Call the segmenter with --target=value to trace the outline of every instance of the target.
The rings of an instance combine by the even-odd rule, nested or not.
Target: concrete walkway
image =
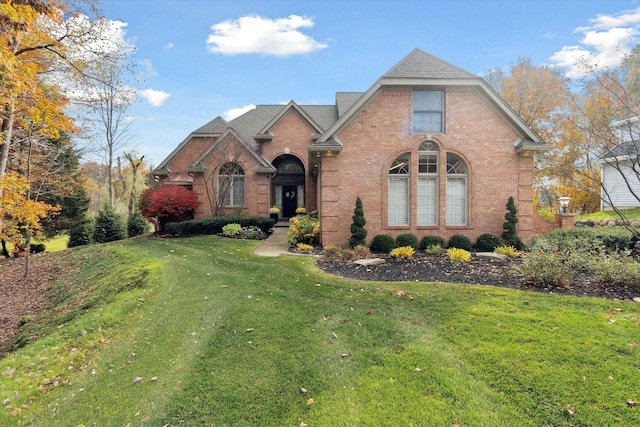
[[[276,257],[282,255],[292,255],[292,253],[288,251],[289,247],[289,243],[287,242],[288,222],[281,221],[275,225],[274,232],[253,252],[257,255],[271,257]]]

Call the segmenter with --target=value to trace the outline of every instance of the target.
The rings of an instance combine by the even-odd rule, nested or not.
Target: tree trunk
[[[31,233],[27,231],[26,238],[25,249],[26,253],[25,258],[25,268],[24,277],[28,277],[30,270],[30,249]]]

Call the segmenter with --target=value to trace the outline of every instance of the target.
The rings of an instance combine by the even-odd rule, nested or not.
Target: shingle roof
[[[361,92],[337,92],[336,95],[336,104],[338,111],[338,117],[342,116],[346,111],[365,93]]]
[[[206,135],[215,134],[220,134],[225,131],[228,126],[228,124],[223,118],[218,116],[206,124],[194,131],[193,134],[208,134]]]
[[[422,51],[416,48],[381,77],[394,78],[477,78],[479,77],[447,62],[437,57]]]

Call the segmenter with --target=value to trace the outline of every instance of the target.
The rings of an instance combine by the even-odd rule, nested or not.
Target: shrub
[[[336,245],[332,244],[329,244],[324,246],[323,257],[327,259],[330,259],[334,260],[339,258],[340,254],[342,248]]]
[[[605,256],[597,257],[591,265],[591,270],[601,282],[616,286],[628,286],[635,289],[640,289],[640,264],[631,259],[628,252],[623,252],[619,253],[611,254]]]
[[[536,286],[542,287],[549,286],[566,286],[570,284],[574,275],[574,269],[567,265],[562,254],[553,250],[551,246],[540,245],[523,256],[523,261],[521,265],[516,268],[516,272],[522,275],[526,281]]]
[[[90,220],[85,219],[77,223],[72,226],[69,231],[69,240],[67,246],[70,248],[85,245],[91,244],[92,232],[93,227]]]
[[[290,224],[287,236],[287,239],[290,244],[296,245],[299,243],[304,243],[314,245],[319,243],[320,225],[317,214],[313,214],[298,215],[290,219]]]
[[[354,259],[355,258],[354,251],[354,250],[348,247],[346,248],[342,248],[339,254],[339,259],[345,261],[350,261]]]
[[[409,246],[416,250],[419,246],[418,240],[416,236],[414,234],[410,233],[403,233],[405,234],[401,234],[396,237],[395,246],[399,247]]]
[[[432,256],[442,255],[444,252],[444,250],[441,245],[437,244],[433,245],[431,245],[426,248],[425,251],[426,254]]]
[[[123,217],[114,210],[108,203],[98,214],[96,218],[93,236],[95,241],[99,243],[103,243],[115,241],[123,239],[127,237],[127,231],[126,224]]]
[[[255,226],[249,226],[247,227],[242,227],[240,232],[239,237],[243,239],[254,240],[263,240],[266,238],[266,234],[259,228]]]
[[[408,260],[412,258],[415,253],[415,249],[413,247],[409,246],[402,246],[404,247],[399,247],[394,249],[390,251],[390,255],[391,257],[400,259],[404,260]]]
[[[581,241],[580,246],[586,242],[591,242],[590,244],[600,243],[605,247],[607,251],[616,251],[630,248],[632,237],[632,233],[623,227],[575,227],[571,228],[553,230],[545,235],[537,237],[532,240],[532,244],[538,241],[543,240],[550,243],[561,244],[571,244],[572,241]]]
[[[452,262],[466,262],[470,261],[471,257],[471,253],[468,251],[460,248],[452,247],[447,250],[447,254],[449,258]]]
[[[520,251],[524,246],[517,234],[516,227],[517,222],[518,224],[517,212],[517,208],[513,197],[509,197],[506,207],[508,212],[505,215],[505,221],[503,224],[503,232],[501,235],[501,237],[507,245],[513,246]]]
[[[303,243],[298,243],[296,246],[297,250],[301,252],[308,253],[312,252],[314,249],[315,248],[311,245]]]
[[[493,252],[497,247],[501,245],[499,238],[489,233],[479,235],[476,241],[476,250],[483,252]]]
[[[247,216],[241,216],[231,215],[229,216],[221,216],[180,222],[168,223],[164,230],[167,234],[184,236],[201,235],[209,235],[222,233],[222,228],[227,224],[234,223],[238,223],[244,228],[254,226],[263,232],[268,233],[275,223],[275,219],[261,217]]]
[[[242,230],[242,226],[240,224],[234,223],[229,223],[231,224],[226,224],[222,229],[223,235],[226,237],[235,237],[239,235]]]
[[[139,205],[140,210],[143,216],[147,218],[157,218],[160,230],[163,231],[167,223],[188,220],[193,218],[193,214],[199,203],[196,193],[178,185],[166,185],[155,188],[150,188],[143,191],[140,196]]]
[[[385,234],[380,234],[373,237],[370,247],[370,250],[375,253],[389,253],[395,246],[395,242],[392,236]]]
[[[30,252],[33,253],[40,253],[45,252],[46,248],[46,245],[42,243],[36,243],[34,244],[30,244]]]
[[[426,236],[422,238],[420,242],[419,249],[424,250],[431,246],[440,246],[441,248],[445,246],[445,241],[442,237],[438,236],[430,235],[431,236]]]
[[[512,246],[509,246],[503,245],[496,248],[495,248],[494,252],[501,255],[504,255],[510,258],[514,258],[519,256],[519,252]]]
[[[127,222],[127,229],[129,237],[133,237],[147,233],[149,230],[150,226],[149,222],[145,219],[139,211],[136,211],[130,215]]]
[[[355,259],[365,259],[370,257],[371,253],[368,247],[367,247],[363,245],[359,245],[354,248],[353,247],[354,254],[353,254]]]
[[[456,248],[463,249],[467,251],[472,251],[472,245],[470,239],[463,235],[457,234],[450,237],[447,243],[447,248]]]
[[[366,220],[364,216],[364,212],[362,203],[361,199],[357,197],[355,205],[354,212],[352,218],[353,222],[350,228],[351,233],[351,237],[349,241],[350,248],[355,248],[356,246],[365,244],[365,239],[367,235],[367,231],[364,227]]]

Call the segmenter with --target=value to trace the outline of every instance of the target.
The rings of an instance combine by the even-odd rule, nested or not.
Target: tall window
[[[218,182],[219,198],[223,201],[222,206],[244,206],[244,170],[236,163],[230,162],[224,164],[220,169],[218,176]]]
[[[444,95],[442,91],[427,90],[413,91],[413,129],[414,133],[441,133],[443,130],[443,101]]]
[[[447,225],[467,225],[467,184],[468,170],[464,161],[458,156],[448,152],[447,157],[446,199],[446,219]]]
[[[388,217],[389,225],[409,225],[409,164],[410,158],[409,154],[404,154],[395,159],[388,171]]]
[[[438,225],[438,180],[439,148],[435,143],[428,141],[421,144],[418,151],[418,169],[417,204],[417,221],[418,225]]]

